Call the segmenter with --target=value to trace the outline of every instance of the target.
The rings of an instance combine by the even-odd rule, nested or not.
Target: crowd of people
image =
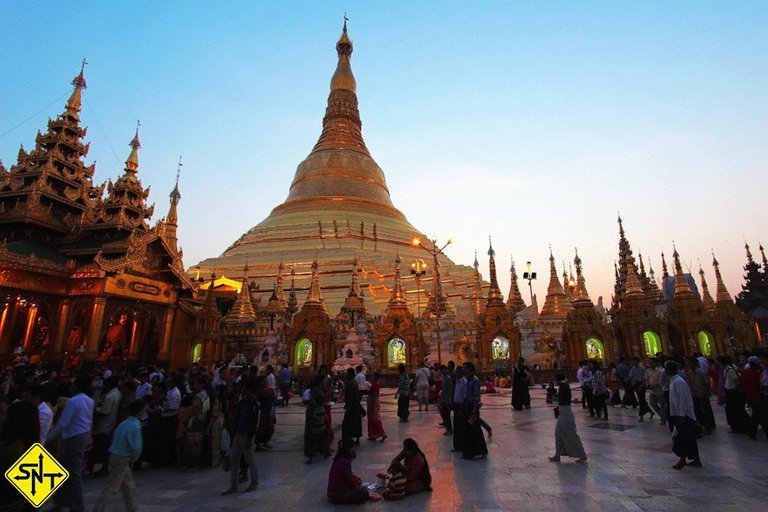
[[[229,470],[229,484],[222,495],[237,494],[239,484],[247,481],[245,493],[258,489],[259,477],[254,452],[269,449],[276,422],[276,407],[287,406],[292,396],[302,396],[305,407],[304,452],[306,464],[335,455],[330,468],[327,495],[331,503],[348,503],[374,499],[396,499],[432,488],[428,461],[413,438],[403,440],[403,449],[386,470],[383,487],[373,490],[352,472],[352,461],[364,435],[369,442],[383,442],[388,438],[381,416],[382,375],[374,371],[366,375],[362,365],[333,375],[322,365],[314,375],[295,378],[286,363],[276,373],[270,364],[262,368],[217,363],[208,369],[196,364],[170,372],[154,366],[143,368],[113,368],[102,364],[75,375],[26,364],[7,368],[0,379],[0,459],[7,467],[35,442],[43,443],[70,473],[70,477],[53,499],[58,506],[74,511],[84,511],[82,477],[106,478],[95,511],[105,510],[115,494],[121,491],[127,510],[137,510],[132,473],[144,468],[178,466],[189,470],[220,465]],[[711,396],[724,408],[729,431],[756,439],[760,426],[768,437],[768,356],[752,355],[738,365],[725,355],[712,360],[698,354],[680,361],[659,354],[643,363],[639,358],[621,359],[605,368],[596,361],[582,361],[576,374],[582,397],[575,401],[564,373],[559,373],[547,392],[548,401],[557,402],[554,462],[566,456],[585,463],[588,457],[577,432],[572,404],[580,404],[590,417],[607,421],[610,407],[636,408],[639,423],[657,418],[674,436],[673,448],[680,460],[672,467],[702,466],[697,440],[716,429]],[[486,439],[494,433],[482,416],[482,393],[496,391],[492,377],[482,383],[472,362],[457,366],[450,360],[447,365],[422,365],[412,375],[400,364],[395,394],[399,421],[407,422],[414,406],[425,414],[433,403],[438,410],[444,435],[452,437],[452,449],[466,459],[485,458],[488,454]],[[512,386],[512,410],[530,409],[532,377],[522,357],[506,377]],[[5,482],[0,482],[0,497],[12,510],[25,508],[24,498]],[[332,405],[342,401],[341,439],[335,444]]]

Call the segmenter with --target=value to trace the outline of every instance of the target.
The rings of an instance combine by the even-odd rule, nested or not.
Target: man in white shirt
[[[46,438],[51,426],[53,418],[53,412],[44,399],[45,395],[45,390],[43,385],[35,383],[30,385],[25,391],[23,395],[24,400],[34,405],[38,408],[40,431],[40,441],[42,445],[46,442]]]
[[[91,436],[94,402],[90,397],[85,394],[90,384],[89,378],[78,378],[70,387],[71,398],[66,402],[57,425],[48,432],[47,443],[61,436],[62,440],[62,445],[58,460],[69,473],[69,477],[53,496],[54,503],[60,508],[67,507],[67,509],[80,511],[85,510],[83,498],[82,471],[84,464],[84,458],[85,450],[91,442]]]
[[[669,389],[670,396],[669,401],[670,412],[669,421],[673,424],[676,431],[673,435],[673,452],[679,457],[679,461],[674,465],[672,469],[680,470],[687,465],[698,467],[702,466],[699,455],[697,440],[696,421],[693,400],[688,384],[678,373],[678,364],[671,360],[665,363],[665,372],[670,378]],[[691,458],[691,462],[686,461]]]
[[[370,383],[367,381],[363,365],[358,365],[356,368],[355,380],[361,393],[361,394],[365,394],[370,388]]]
[[[139,383],[136,388],[135,399],[138,400],[151,395],[152,391],[152,385],[148,381],[148,376],[146,372],[142,372],[139,376]]]
[[[265,379],[267,388],[271,390],[276,394],[277,386],[276,379],[274,373],[274,369],[272,365],[267,365],[266,370],[266,375]]]

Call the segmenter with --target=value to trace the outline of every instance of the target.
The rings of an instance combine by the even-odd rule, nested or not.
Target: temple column
[[[15,300],[10,300],[4,308],[1,316],[0,317],[0,355],[10,354],[12,351],[12,341],[11,339],[17,313],[16,302]]]
[[[95,298],[92,310],[90,324],[88,330],[88,336],[84,355],[84,359],[89,360],[95,359],[98,355],[99,344],[105,312],[105,308],[107,300],[103,296]]]
[[[69,318],[71,303],[71,299],[64,299],[61,303],[59,309],[54,340],[54,348],[53,353],[57,355],[62,353],[64,348],[64,341],[66,334],[66,328]]]
[[[176,306],[171,306],[166,309],[165,320],[165,326],[161,345],[159,353],[157,357],[160,360],[166,360],[170,358],[170,349],[173,332]]]
[[[26,350],[29,345],[36,318],[37,318],[38,306],[36,305],[30,305],[28,312],[27,319],[24,337],[22,345]]]

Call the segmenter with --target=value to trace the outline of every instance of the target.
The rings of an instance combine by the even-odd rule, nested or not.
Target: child
[[[557,390],[553,382],[550,382],[546,391],[546,403],[551,405],[554,401],[557,394]]]
[[[407,480],[405,474],[405,470],[403,466],[400,462],[394,462],[388,469],[387,489],[382,493],[382,497],[386,500],[399,500],[403,498],[405,494]]]

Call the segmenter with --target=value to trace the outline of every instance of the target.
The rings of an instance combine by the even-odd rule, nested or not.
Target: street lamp
[[[526,270],[523,275],[524,279],[528,280],[530,294],[531,304],[533,304],[532,281],[537,278],[537,273],[531,271],[531,262],[527,260],[526,265]]]
[[[444,249],[454,241],[451,237],[442,247],[438,247],[437,240],[435,239],[430,240],[430,245],[424,245],[417,236],[412,241],[412,245],[423,249],[429,253],[433,258],[434,269],[433,286],[433,294],[435,302],[436,336],[437,340],[438,364],[442,364],[442,356],[440,332],[440,297],[438,296],[439,270],[438,254],[443,254]]]
[[[418,259],[411,264],[410,274],[415,277],[415,281],[417,286],[417,318],[421,318],[420,309],[420,285],[421,277],[425,275],[427,271],[427,265],[422,259]]]

